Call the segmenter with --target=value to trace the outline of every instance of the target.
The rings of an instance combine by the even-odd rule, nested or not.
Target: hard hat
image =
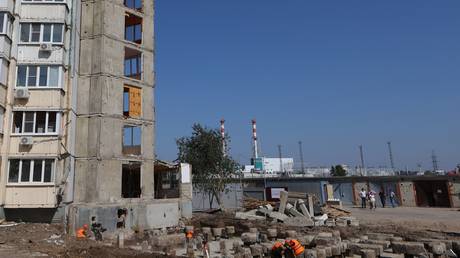
[[[84,229],[88,228],[88,224],[84,224],[83,227],[84,228],[86,228]]]

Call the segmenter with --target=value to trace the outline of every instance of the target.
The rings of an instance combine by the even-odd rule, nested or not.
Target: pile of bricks
[[[310,226],[359,226],[359,222],[356,218],[348,216],[330,218],[326,212],[316,217],[314,208],[313,197],[314,196],[303,193],[298,193],[283,191],[281,191],[280,196],[279,208],[277,210],[270,204],[260,206],[256,209],[253,209],[246,212],[237,212],[234,218],[248,220],[267,220],[267,219],[278,222],[283,223],[287,226],[297,226],[301,227]]]
[[[378,257],[389,258],[422,257],[447,258],[460,256],[460,240],[421,238],[416,241],[409,241],[393,234],[375,233],[367,233],[359,237],[344,239],[338,229],[331,232],[307,233],[300,233],[294,230],[279,230],[275,228],[268,228],[262,232],[257,228],[252,228],[240,235],[236,235],[234,226],[218,228],[201,227],[191,241],[186,241],[183,234],[164,235],[154,236],[151,240],[152,247],[146,248],[139,246],[139,250],[155,253],[159,251],[170,255],[172,254],[183,257],[203,257],[203,251],[208,250],[210,257],[244,258],[257,257],[270,257],[272,247],[276,241],[283,242],[288,239],[296,239],[305,247],[305,251],[300,257],[306,258],[347,257],[360,257],[371,258]],[[183,247],[175,248],[171,246],[175,244]]]

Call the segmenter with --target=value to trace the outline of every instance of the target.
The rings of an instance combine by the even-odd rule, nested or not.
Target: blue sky
[[[191,133],[191,125],[195,122],[218,128],[221,117],[226,118],[226,128],[232,139],[231,152],[238,161],[247,163],[251,155],[251,118],[257,119],[262,152],[266,156],[277,156],[277,145],[282,144],[284,156],[291,156],[298,160],[298,140],[303,142],[305,163],[310,166],[340,164],[355,165],[359,163],[358,145],[363,145],[366,165],[372,166],[389,165],[386,142],[392,141],[396,166],[414,168],[420,163],[426,170],[431,168],[431,150],[436,150],[441,168],[450,169],[460,162],[460,121],[459,117],[460,75],[460,0],[431,1],[425,0],[388,1],[340,0],[323,1],[297,0],[238,0],[230,1],[208,0],[156,0],[156,98],[157,128],[156,149],[159,159],[175,160],[177,151],[174,139]]]

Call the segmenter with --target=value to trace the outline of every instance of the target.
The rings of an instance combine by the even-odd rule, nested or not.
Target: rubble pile
[[[203,234],[197,237],[198,241],[193,244],[188,244],[187,257],[200,257],[204,247],[201,244],[202,239],[209,239],[208,251],[218,257],[270,257],[272,248],[275,242],[283,242],[288,239],[297,239],[305,248],[305,252],[298,257],[312,258],[341,257],[360,257],[373,258],[377,257],[390,258],[419,257],[456,257],[460,252],[460,240],[434,239],[419,239],[418,242],[410,241],[406,241],[401,237],[395,236],[394,234],[374,233],[368,233],[357,238],[342,239],[340,231],[324,232],[307,234],[298,232],[294,230],[279,231],[277,228],[270,228],[260,233],[257,228],[251,228],[248,232],[242,233],[240,237],[230,237],[230,234],[223,233],[226,229],[212,230],[202,230]],[[214,232],[220,233],[214,236]]]
[[[311,227],[312,226],[359,226],[359,221],[355,218],[350,216],[350,212],[333,206],[327,206],[322,209],[323,214],[315,214],[313,196],[308,194],[283,191],[281,190],[279,206],[276,210],[272,203],[265,204],[259,200],[259,202],[251,201],[250,210],[245,212],[236,212],[235,217],[237,219],[250,220],[269,220],[282,223],[287,226]],[[263,204],[256,207],[255,209],[254,204]]]

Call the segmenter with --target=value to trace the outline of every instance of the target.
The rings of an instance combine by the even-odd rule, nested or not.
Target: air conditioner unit
[[[42,43],[40,46],[40,51],[49,52],[53,50],[52,48],[53,48],[52,44],[50,43]]]
[[[27,88],[16,88],[14,92],[14,97],[18,99],[25,99],[29,98],[29,92]]]
[[[33,145],[33,137],[21,137],[20,141],[20,145],[24,145],[28,146]]]

